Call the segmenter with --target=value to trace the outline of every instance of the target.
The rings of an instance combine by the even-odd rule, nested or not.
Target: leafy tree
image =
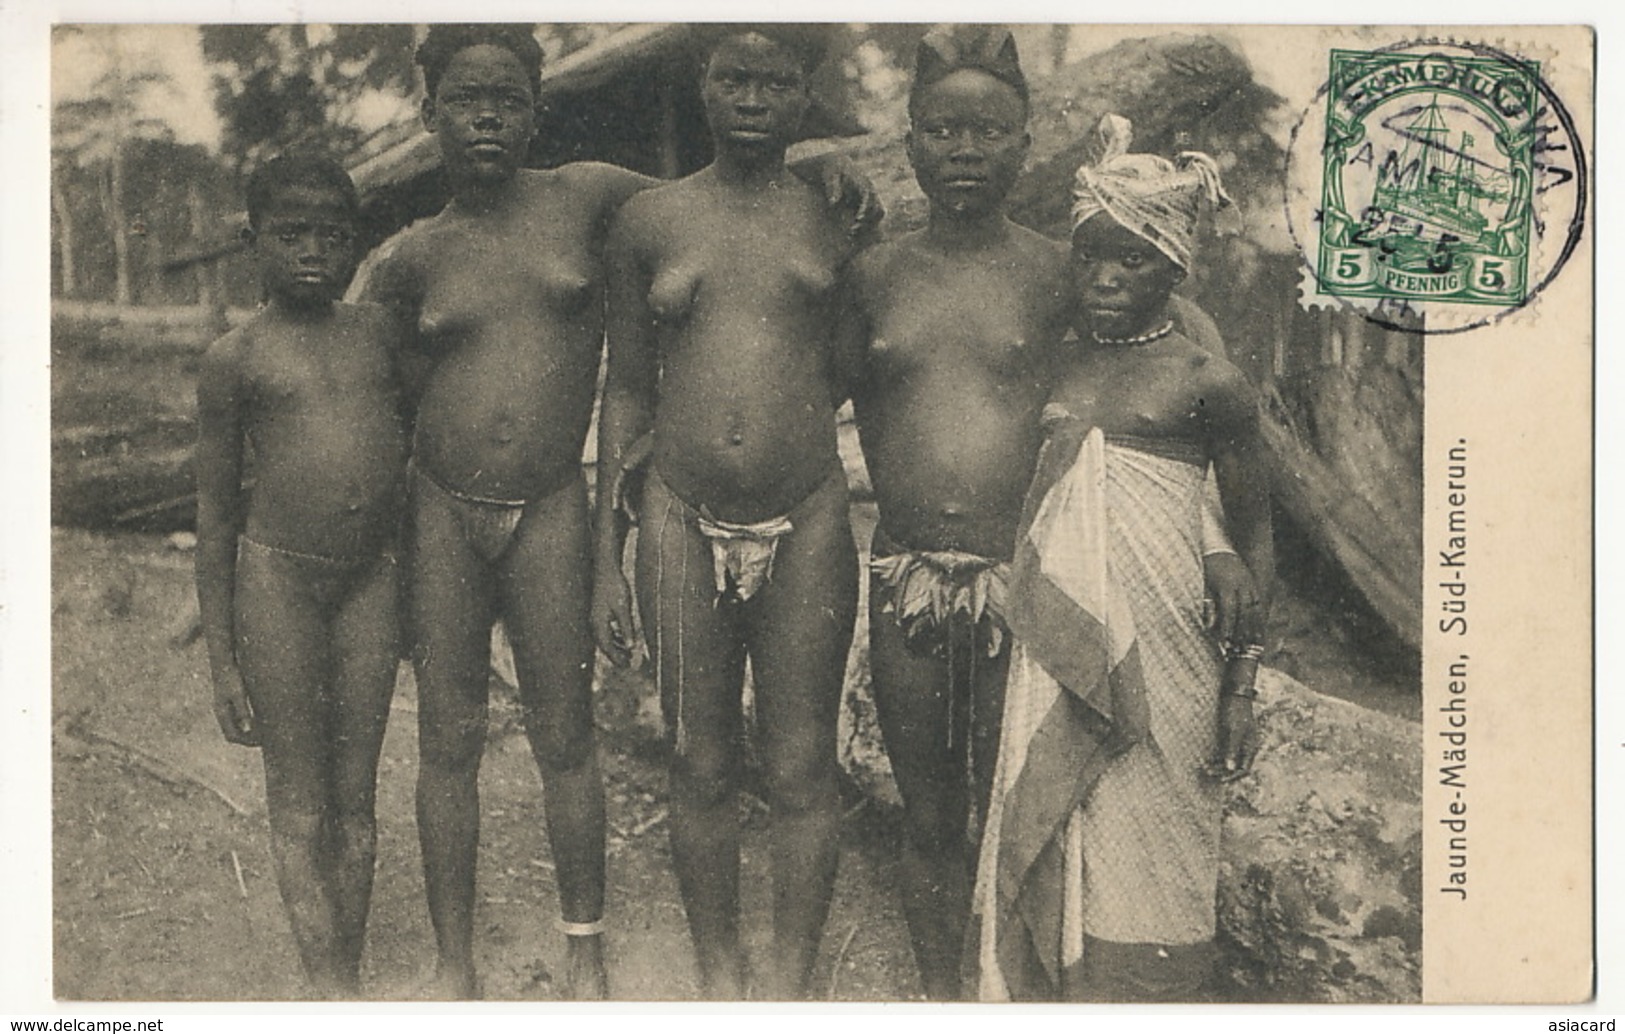
[[[85,97],[57,102],[53,112],[53,181],[59,183],[79,170],[89,171],[95,194],[99,197],[114,252],[115,268],[114,300],[127,306],[134,300],[130,270],[130,233],[132,226],[126,201],[126,164],[128,144],[133,140],[173,140],[173,129],[160,120],[140,115],[140,98],[144,91],[169,84],[168,76],[158,68],[134,66],[120,43],[117,26],[58,26],[57,40],[76,35],[90,40],[105,70],[92,84]],[[71,270],[78,287],[73,250],[78,244],[73,210],[64,191],[53,190],[65,285]]]
[[[216,109],[223,122],[222,151],[239,170],[273,154],[297,146],[321,147],[341,154],[351,149],[364,137],[363,106],[369,96],[381,93],[409,96],[414,88],[413,51],[416,33],[411,25],[287,25],[212,25],[201,27],[203,56],[220,67],[214,77]]]

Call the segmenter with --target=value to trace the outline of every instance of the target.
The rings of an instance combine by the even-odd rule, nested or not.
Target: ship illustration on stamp
[[[1539,92],[1537,63],[1456,54],[1333,50],[1327,95],[1323,178],[1316,273],[1322,292],[1343,297],[1516,306],[1528,297],[1534,203]]]

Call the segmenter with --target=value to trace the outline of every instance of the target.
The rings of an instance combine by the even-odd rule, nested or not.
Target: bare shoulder
[[[1045,236],[1027,227],[1011,222],[1011,243],[1024,258],[1036,264],[1058,272],[1065,266],[1068,255],[1068,247],[1063,243]]]
[[[380,263],[411,264],[418,262],[432,250],[435,240],[443,236],[446,231],[447,219],[443,212],[411,222],[393,234],[375,249],[371,257]]]
[[[676,184],[667,184],[637,193],[624,202],[614,214],[611,223],[611,237],[624,245],[634,245],[645,238],[673,208],[672,202],[667,193]]]
[[[1062,305],[1069,292],[1067,288],[1069,247],[1018,224],[1012,224],[1011,247],[1018,274],[1030,293],[1027,297],[1037,299],[1050,299]]]
[[[232,329],[209,345],[200,358],[197,392],[201,406],[208,407],[211,402],[220,403],[229,399],[246,373],[248,355],[255,326],[260,318],[256,316],[239,326]]]
[[[840,251],[845,255],[861,248],[863,242],[854,238],[850,231],[850,217],[839,207],[832,207],[819,188],[792,174],[785,181],[786,192],[797,218],[804,221],[804,225],[817,228],[832,240],[839,242]]]
[[[850,267],[852,280],[864,289],[882,290],[895,276],[898,270],[916,256],[919,231],[913,231],[899,237],[883,240],[861,251],[851,260]]]
[[[541,175],[548,176],[561,186],[586,194],[616,208],[631,196],[659,183],[656,179],[610,163],[593,161],[567,163]]]
[[[257,314],[242,324],[231,329],[211,343],[205,350],[201,358],[200,369],[207,371],[229,371],[241,365],[248,351],[254,330],[260,319]]]
[[[1213,355],[1227,357],[1228,351],[1221,333],[1212,317],[1194,300],[1176,292],[1169,297],[1169,311],[1179,331],[1193,342]]]
[[[387,238],[365,257],[347,294],[351,298],[375,297],[379,292],[398,293],[400,285],[410,280],[421,267],[422,256],[429,253],[439,216],[410,223]]]
[[[1190,372],[1190,383],[1202,402],[1203,407],[1213,421],[1222,424],[1251,420],[1256,413],[1257,391],[1242,371],[1221,354],[1215,354],[1183,334],[1175,338],[1184,354],[1183,358]]]
[[[398,325],[389,307],[379,302],[362,300],[336,303],[333,310],[342,320],[344,326],[355,328],[366,335],[380,339],[387,339],[392,336]]]
[[[657,239],[662,239],[662,230],[667,227],[686,224],[685,210],[690,210],[697,200],[697,194],[690,179],[663,182],[634,194],[621,205],[611,220],[611,238],[623,248],[646,252]]]

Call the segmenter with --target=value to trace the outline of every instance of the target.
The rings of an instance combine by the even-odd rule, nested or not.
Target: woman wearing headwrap
[[[881,513],[871,561],[870,662],[878,717],[904,806],[905,824],[901,876],[903,902],[925,991],[934,1000],[961,996],[961,960],[977,836],[995,760],[1008,651],[1005,623],[1008,569],[1021,508],[1042,439],[1038,421],[1071,312],[1064,247],[1011,222],[1002,208],[1028,154],[1028,91],[1013,38],[1004,29],[966,26],[933,29],[920,42],[910,99],[909,159],[931,207],[927,227],[869,250],[854,263],[853,337],[864,345],[866,373],[853,387],[861,442]],[[1246,589],[1232,581],[1221,594],[1228,602]]]
[[[1201,617],[1203,495],[1208,466],[1213,464],[1232,536],[1259,587],[1273,579],[1267,455],[1259,436],[1256,396],[1239,370],[1186,338],[1169,315],[1170,292],[1189,270],[1200,205],[1226,202],[1212,158],[1187,152],[1174,161],[1130,152],[1127,120],[1108,115],[1102,124],[1103,158],[1077,173],[1071,264],[1079,336],[1043,412],[1047,438],[1021,520],[1011,578],[1009,624],[1015,638],[998,763],[983,842],[976,899],[980,997],[1187,1000],[1202,994],[1211,968],[1223,783],[1248,771],[1258,744],[1251,704],[1264,605],[1242,613],[1228,642],[1208,636]]]
[[[771,961],[754,989],[764,998],[787,999],[804,995],[833,892],[838,836],[836,722],[857,597],[857,573],[844,474],[836,450],[835,408],[840,399],[832,330],[840,304],[837,275],[854,244],[814,191],[787,173],[783,157],[809,104],[807,77],[817,59],[818,30],[781,25],[721,28],[705,67],[701,91],[717,154],[714,163],[690,177],[639,195],[621,210],[610,233],[609,362],[601,419],[600,458],[611,469],[629,467],[634,443],[651,428],[654,440],[640,497],[635,589],[674,748],[671,764],[671,849],[707,998],[741,998],[749,985],[739,925],[740,853],[737,801],[741,763],[741,691],[747,655],[753,672],[756,726],[771,817],[774,930]],[[633,617],[620,559],[626,530],[612,492],[601,493],[593,627],[605,652],[625,664]]]

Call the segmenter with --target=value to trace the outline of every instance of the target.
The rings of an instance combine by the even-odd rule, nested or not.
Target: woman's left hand
[[[1218,754],[1207,766],[1207,774],[1221,782],[1229,782],[1239,779],[1250,771],[1259,749],[1259,734],[1251,697],[1225,695],[1220,701]]]

